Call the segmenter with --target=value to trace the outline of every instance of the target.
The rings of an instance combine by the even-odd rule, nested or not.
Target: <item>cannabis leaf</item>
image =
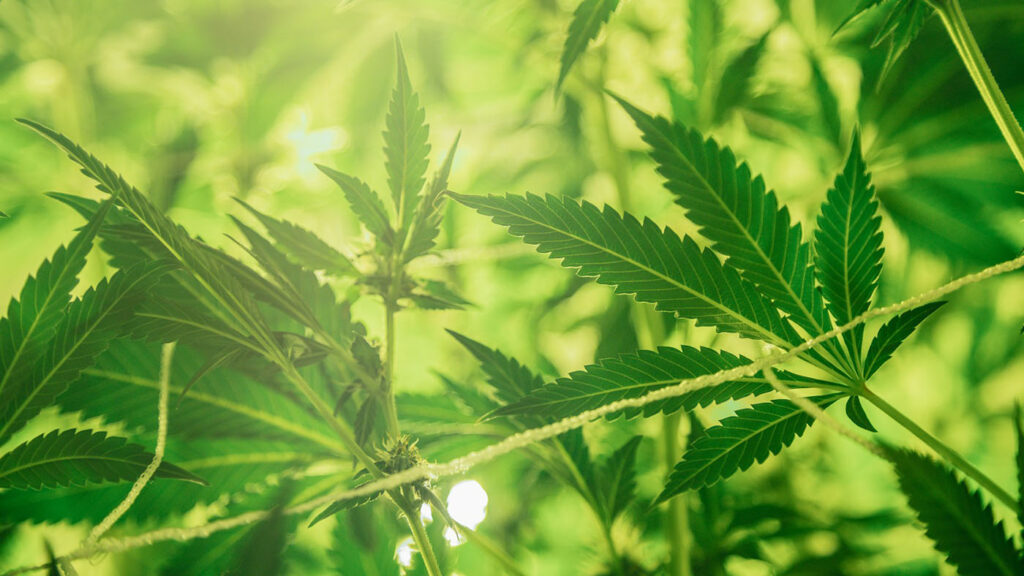
[[[404,261],[408,262],[426,253],[433,248],[435,240],[440,232],[440,226],[443,215],[441,208],[445,199],[443,195],[447,190],[451,169],[461,135],[459,132],[454,140],[441,167],[437,170],[426,192],[421,198],[408,238],[404,253]]]
[[[596,473],[602,499],[601,509],[606,525],[610,526],[635,497],[636,481],[636,466],[637,450],[644,436],[634,436],[608,457],[604,464]]]
[[[559,74],[556,84],[556,92],[560,91],[562,85],[575,61],[581,56],[590,42],[595,39],[604,25],[609,19],[619,4],[619,0],[583,0],[575,10],[569,27],[568,36],[563,47]]]
[[[890,4],[888,15],[872,42],[872,49],[888,40],[889,44],[888,52],[879,81],[885,78],[889,71],[902,54],[916,38],[932,9],[928,5],[927,0],[862,0],[839,26],[836,30],[837,33],[849,23],[871,9],[884,4]]]
[[[166,261],[157,261],[117,272],[110,280],[104,280],[69,306],[46,350],[28,373],[0,394],[0,444],[4,443],[31,418],[44,408],[52,404],[54,399],[79,377],[81,371],[91,365],[106,348],[110,340],[130,317],[134,308],[144,297],[146,292],[170,267]]]
[[[312,232],[290,222],[273,218],[257,210],[241,199],[235,200],[256,217],[278,244],[279,248],[297,263],[312,270],[323,270],[330,274],[340,277],[354,276],[358,273],[348,258],[322,240]]]
[[[406,232],[414,217],[420,191],[424,186],[430,148],[428,141],[429,128],[425,122],[425,113],[419,102],[418,96],[413,90],[401,45],[396,36],[397,77],[386,117],[386,129],[384,133],[386,164],[389,185],[397,214],[397,228]]]
[[[1002,522],[995,522],[990,505],[984,505],[979,491],[973,491],[948,468],[921,454],[906,449],[890,449],[889,453],[897,473],[900,485],[937,550],[945,554],[949,563],[958,568],[958,573],[964,576],[1018,575],[1024,573],[1024,562],[1006,534]]]
[[[864,377],[868,378],[876,372],[892,355],[905,339],[911,335],[921,323],[946,303],[943,301],[930,303],[917,307],[894,317],[881,327],[872,342],[866,356],[864,372]]]
[[[780,206],[774,193],[768,190],[762,178],[754,177],[746,163],[738,163],[729,147],[722,148],[712,139],[706,139],[697,131],[661,117],[652,117],[623,100],[617,99],[633,119],[651,148],[650,154],[657,163],[659,173],[666,179],[665,187],[675,195],[677,203],[687,210],[687,216],[713,244],[713,248],[727,258],[726,264],[732,265],[773,300],[778,307],[790,314],[794,321],[815,336],[831,327],[820,295],[815,287],[810,258],[810,246],[803,241],[800,224],[792,225],[788,209]]]
[[[394,241],[394,232],[391,227],[389,215],[378,194],[374,191],[363,181],[325,166],[317,164],[318,169],[338,184],[353,212],[371,234],[384,245],[391,246]]]
[[[88,483],[117,482],[135,480],[149,464],[154,457],[141,446],[129,443],[124,438],[108,437],[104,431],[73,430],[54,431],[37,437],[20,445],[0,458],[0,489],[34,489],[84,485]],[[185,470],[167,462],[162,462],[155,473],[156,477],[185,480],[205,485],[203,480]]]
[[[829,311],[840,325],[848,323],[869,308],[882,266],[882,235],[880,229],[880,219],[877,215],[878,204],[862,157],[859,133],[855,132],[845,169],[837,177],[818,218],[818,226],[815,236],[815,268]],[[864,327],[860,326],[844,335],[851,356],[858,366],[860,362]]]
[[[493,416],[532,414],[556,418],[563,418],[622,399],[642,396],[654,390],[676,384],[683,380],[743,366],[751,363],[749,359],[713,349],[683,346],[679,348],[660,347],[655,351],[644,350],[601,361],[533,391],[517,401],[494,411]],[[700,406],[768,393],[773,387],[760,373],[756,375],[689,392],[680,396],[652,403],[640,408],[623,411],[628,418],[641,414],[648,418],[660,412],[668,414],[681,410],[688,411]],[[791,386],[805,386],[815,381],[780,372],[778,377]]]
[[[8,384],[27,377],[25,373],[45,350],[46,345],[57,329],[62,315],[71,299],[70,292],[78,284],[78,275],[84,266],[93,241],[114,201],[108,200],[96,211],[87,224],[66,247],[59,247],[50,260],[44,260],[35,275],[27,280],[22,288],[19,299],[12,299],[7,308],[7,316],[0,320],[0,399]]]
[[[515,359],[507,356],[468,337],[451,330],[446,330],[480,362],[497,397],[504,402],[516,402],[529,393],[543,385],[543,381]]]
[[[615,286],[617,294],[634,294],[638,301],[655,303],[657,309],[674,312],[681,317],[695,319],[700,326],[715,326],[719,331],[736,333],[751,338],[773,342],[786,342],[795,337],[768,300],[730,266],[722,264],[711,250],[703,250],[689,237],[679,238],[670,228],[663,229],[649,219],[640,222],[630,214],[621,215],[608,206],[601,210],[592,204],[548,195],[545,199],[532,194],[482,197],[451,194],[456,200],[493,219],[495,223],[508,227],[511,234],[522,237],[524,242],[536,245],[538,250],[562,261],[562,266],[577,268],[580,276],[595,277],[598,283]]]
[[[738,471],[747,469],[756,462],[763,463],[769,456],[777,454],[801,435],[814,419],[790,400],[776,400],[768,403],[753,404],[750,408],[739,410],[734,416],[723,419],[718,425],[709,428],[693,442],[669,476],[665,487],[653,504],[659,503],[688,490],[712,485]],[[840,395],[827,395],[810,399],[819,406],[825,408],[837,400]]]

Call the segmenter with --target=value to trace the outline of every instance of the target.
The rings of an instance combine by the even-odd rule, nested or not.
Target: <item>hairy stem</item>
[[[1015,498],[999,486],[985,474],[937,438],[922,428],[915,422],[886,401],[869,390],[865,388],[862,392],[863,397],[869,401],[927,445],[950,464],[972,479],[1010,509],[1016,511],[1018,504]]]
[[[992,73],[968,24],[961,7],[959,0],[928,0],[939,16],[989,111],[999,128],[1020,167],[1024,172],[1024,131],[1014,114]]]

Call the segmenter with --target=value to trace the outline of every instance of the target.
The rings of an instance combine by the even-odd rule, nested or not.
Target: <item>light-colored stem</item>
[[[393,302],[386,302],[386,340],[385,381],[385,416],[389,435],[396,440],[400,434],[400,429],[397,412],[394,387],[396,338],[395,319],[395,306]]]
[[[668,508],[666,534],[670,545],[670,553],[668,571],[668,576],[688,576],[691,572],[688,552],[690,547],[687,508],[687,499],[682,496],[671,499],[668,503]],[[663,458],[666,469],[666,476],[671,473],[680,456],[681,450],[679,440],[680,413],[663,417]]]
[[[986,61],[963,13],[959,0],[928,0],[940,17],[954,45],[987,107],[1023,172],[1024,170],[1024,131],[1005,98]]]
[[[411,531],[412,537],[423,560],[426,569],[429,576],[444,576],[426,532],[417,510],[406,502],[401,502],[399,505],[405,515]]]
[[[973,480],[1010,509],[1016,512],[1018,504],[1015,498],[999,486],[985,474],[940,440],[922,428],[910,418],[871,391],[865,388],[862,392],[862,396],[927,445],[948,463]]]

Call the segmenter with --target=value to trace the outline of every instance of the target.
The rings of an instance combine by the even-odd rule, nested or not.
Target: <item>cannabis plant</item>
[[[238,198],[229,239],[219,243],[194,235],[167,215],[165,193],[145,194],[69,137],[33,120],[18,121],[58,147],[98,189],[100,196],[48,193],[86,222],[31,275],[0,319],[0,547],[22,527],[63,523],[87,527],[70,546],[44,527],[45,556],[32,565],[2,566],[8,572],[74,574],[95,558],[152,549],[121,568],[167,574],[240,574],[445,575],[468,572],[463,557],[477,555],[493,572],[532,574],[529,555],[547,547],[561,555],[558,572],[608,575],[725,574],[742,559],[759,561],[784,574],[869,574],[878,550],[864,534],[887,536],[914,521],[904,510],[824,514],[821,492],[788,466],[758,466],[773,458],[792,465],[828,444],[790,448],[814,425],[851,442],[896,471],[890,478],[945,561],[965,576],[1024,574],[1023,535],[1008,533],[1011,515],[1024,523],[1024,418],[1014,415],[1019,490],[1013,494],[886,398],[901,383],[879,378],[883,368],[928,320],[962,304],[942,300],[960,288],[1024,267],[1020,255],[893,304],[879,306],[889,214],[872,178],[871,133],[843,122],[817,52],[808,57],[821,121],[792,125],[844,148],[829,189],[816,191],[817,216],[810,227],[720,135],[732,119],[783,116],[776,102],[755,90],[752,80],[774,28],[732,54],[716,43],[723,20],[719,2],[689,3],[690,87],[662,78],[674,117],[651,114],[610,90],[605,45],[595,74],[586,53],[620,8],[617,1],[583,0],[570,19],[549,89],[566,110],[593,106],[617,205],[593,203],[574,194],[495,193],[489,189],[459,189],[458,135],[432,168],[429,126],[399,43],[383,134],[385,195],[370,184],[376,177],[318,164],[319,177],[338,186],[332,202],[344,206],[361,228],[341,247],[247,198]],[[614,292],[594,362],[560,375],[544,348],[519,359],[495,345],[502,331],[440,327],[439,310],[471,316],[496,304],[486,290],[465,293],[457,274],[438,273],[439,245],[473,211],[577,274],[561,300],[592,280]],[[928,15],[937,12],[1022,170],[1022,131],[979,51],[956,0],[863,0],[839,28],[854,25],[864,11],[888,9],[875,43],[890,43],[878,77],[891,78]],[[615,142],[611,119],[619,107],[632,122],[677,212],[670,226],[639,215],[627,148]],[[508,492],[495,499],[506,522],[483,530],[442,496],[453,480],[484,464],[498,466]],[[400,378],[400,313],[417,309],[432,337],[456,347],[458,362],[409,362],[440,394]],[[582,561],[558,547],[571,533],[545,539],[536,517],[562,492],[572,494],[573,524],[595,551]],[[920,440],[928,454],[881,436],[875,425],[882,417]],[[102,260],[111,273],[91,287],[78,287],[89,260]],[[775,133],[754,122],[751,133],[785,146]],[[509,290],[535,296],[525,274]],[[242,165],[237,180],[250,185],[255,175]],[[743,483],[753,468],[760,468],[762,483]],[[815,538],[823,533],[836,544],[824,551]],[[791,549],[788,559],[772,553],[777,542]]]

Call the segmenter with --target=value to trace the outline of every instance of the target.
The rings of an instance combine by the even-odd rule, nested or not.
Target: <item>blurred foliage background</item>
[[[400,35],[429,121],[434,151],[463,132],[449,187],[463,193],[545,192],[623,206],[683,231],[689,226],[656,175],[635,129],[602,92],[604,88],[712,133],[755,166],[809,228],[857,125],[863,132],[866,156],[882,201],[885,263],[878,302],[890,303],[1016,254],[1024,243],[1024,180],[936,17],[892,69],[881,78],[886,48],[869,48],[879,15],[870,15],[832,36],[855,0],[626,0],[555,95],[558,59],[575,2],[568,0],[216,0],[125,1],[9,0],[0,4],[0,106],[5,118],[26,117],[52,124],[111,164],[190,231],[235,253],[228,214],[240,212],[233,197],[316,231],[335,246],[354,254],[360,249],[359,227],[334,184],[315,169],[314,161],[337,167],[384,188],[381,128],[393,75],[393,36]],[[907,510],[888,466],[819,428],[781,456],[692,500],[698,554],[725,555],[728,574],[946,574]],[[438,258],[425,263],[426,273],[454,282],[475,306],[460,312],[411,311],[399,317],[399,389],[429,393],[443,390],[438,374],[466,381],[481,378],[475,363],[442,329],[453,328],[512,354],[549,378],[637,346],[627,301],[546,261],[481,217],[449,204]],[[879,375],[879,391],[1005,486],[1014,486],[1012,402],[1024,396],[1022,341],[1024,278],[1017,274],[963,290]],[[488,513],[479,530],[503,544],[530,574],[592,574],[601,571],[601,536],[584,521],[589,511],[575,494],[532,472],[527,460],[514,455],[470,473],[489,494]],[[0,208],[12,218],[0,221],[0,301],[6,302],[43,259],[82,222],[70,209],[43,196],[46,191],[95,194],[72,166],[22,126],[0,120]],[[964,0],[965,12],[1012,107],[1024,112],[1024,5],[1018,0]],[[50,525],[7,534],[0,558],[15,565],[44,558],[43,534],[59,549],[80,539],[83,527]],[[328,573],[326,532],[302,529],[286,555],[293,573]],[[617,535],[648,569],[665,553],[658,526],[626,521]],[[621,422],[587,427],[586,436],[609,450],[653,422]],[[641,447],[640,494],[652,498],[665,472],[650,438]],[[146,550],[80,565],[83,574],[137,574]],[[469,543],[457,548],[460,574],[494,574],[490,559]],[[355,313],[374,330],[383,323],[379,304],[363,298]],[[713,332],[681,326],[671,341],[707,345]],[[876,416],[882,436],[912,445],[914,440]],[[93,258],[82,286],[106,273],[103,258]],[[726,342],[731,351],[757,354],[748,342]]]

